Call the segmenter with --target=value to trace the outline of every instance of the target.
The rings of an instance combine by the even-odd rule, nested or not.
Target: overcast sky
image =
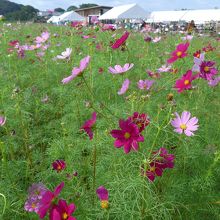
[[[70,6],[73,5],[78,6],[83,3],[94,3],[99,5],[110,6],[115,6],[125,4],[133,3],[137,3],[141,6],[146,10],[148,11],[159,10],[173,10],[185,8],[190,9],[210,9],[216,7],[220,8],[220,0],[110,0],[112,1],[106,0],[9,0],[14,2],[19,3],[26,5],[31,5],[40,10],[53,9],[59,7],[66,9]]]

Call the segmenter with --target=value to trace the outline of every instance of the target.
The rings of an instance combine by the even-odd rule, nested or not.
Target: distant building
[[[105,13],[109,10],[113,8],[112,7],[106,6],[93,6],[95,7],[91,7],[79,9],[73,10],[76,12],[87,19],[88,22],[90,23],[92,17],[95,16],[99,17],[100,16]]]

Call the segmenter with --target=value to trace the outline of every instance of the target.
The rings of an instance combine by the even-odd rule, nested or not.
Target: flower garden
[[[12,219],[45,219],[56,220],[115,219],[171,220],[175,219],[216,220],[220,219],[220,151],[219,147],[220,129],[220,101],[219,97],[220,87],[220,38],[203,34],[172,33],[164,35],[148,31],[114,30],[109,25],[86,27],[76,25],[72,27],[37,24],[5,24],[0,24],[0,150],[1,154],[0,209],[0,217],[5,220]]]

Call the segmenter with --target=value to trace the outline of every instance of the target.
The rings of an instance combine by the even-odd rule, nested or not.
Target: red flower
[[[139,130],[139,132],[142,132],[145,128],[145,127],[149,125],[150,121],[150,120],[147,114],[142,113],[142,114],[137,113],[139,112],[135,112],[134,111],[133,116],[132,116],[127,119],[131,120],[131,122],[136,124],[138,126]]]
[[[92,117],[91,119],[87,120],[84,124],[80,129],[83,129],[88,135],[91,141],[93,139],[93,135],[92,128],[96,121],[97,115],[97,113],[95,112],[93,112]]]
[[[57,171],[58,172],[59,172],[65,169],[66,168],[66,164],[64,160],[57,160],[52,163],[53,169]]]
[[[201,52],[201,50],[196,51],[193,55],[194,57],[199,58],[200,58]]]
[[[114,49],[118,49],[121,45],[125,44],[126,41],[130,33],[126,31],[122,36],[121,38],[117,39],[115,43],[111,46],[113,50]]]
[[[176,48],[176,50],[171,53],[172,57],[166,61],[169,63],[172,63],[181,58],[183,58],[187,56],[187,53],[186,52],[189,46],[189,42],[188,42],[184,44],[179,44]]]
[[[48,210],[51,209],[52,204],[54,200],[55,199],[57,198],[64,186],[64,182],[63,182],[55,188],[54,192],[49,191],[49,190],[45,192],[40,202],[40,208],[38,212],[38,214],[40,218],[44,218],[46,215]]]
[[[136,151],[138,150],[138,142],[142,142],[144,141],[144,137],[140,134],[138,126],[130,121],[131,120],[119,120],[119,125],[121,129],[122,130],[112,130],[111,133],[112,137],[116,138],[115,143],[114,141],[114,146],[118,148],[124,146],[124,151],[126,154],[130,152],[131,148],[132,149]]]
[[[191,83],[194,79],[198,78],[199,74],[197,74],[194,76],[193,77],[192,72],[193,71],[189,70],[182,76],[182,78],[177,80],[175,86],[176,89],[178,89],[178,92],[181,93],[182,91],[190,89],[192,87]]]
[[[65,200],[60,199],[58,203],[58,205],[54,205],[52,208],[50,212],[50,220],[75,220],[77,219],[71,216],[74,211],[75,211],[76,207],[73,203],[69,205],[67,203]]]

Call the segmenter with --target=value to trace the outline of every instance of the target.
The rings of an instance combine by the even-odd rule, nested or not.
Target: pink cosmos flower
[[[186,50],[187,52],[189,45],[188,41],[187,43],[183,44],[179,44],[176,48],[176,50],[171,53],[172,57],[166,61],[168,62],[166,63],[172,63],[181,58],[183,58],[187,56]]]
[[[121,130],[112,130],[111,133],[112,137],[116,138],[114,145],[117,148],[122,148],[120,147],[124,146],[124,151],[126,154],[130,152],[131,150],[132,149],[136,151],[138,150],[138,142],[142,142],[144,141],[144,137],[140,134],[138,126],[130,121],[131,120],[119,120],[119,128],[120,126]]]
[[[134,111],[133,116],[129,117],[128,120],[130,120],[130,121],[138,126],[139,132],[142,132],[145,128],[145,127],[149,125],[150,121],[150,120],[147,114],[143,113],[141,114],[137,112],[135,112]]]
[[[118,91],[118,95],[124,95],[122,94],[126,93],[127,89],[128,90],[130,83],[129,79],[125,79],[120,90]]]
[[[58,202],[58,205],[54,205],[51,210],[50,213],[50,220],[76,220],[76,218],[72,216],[71,216],[74,211],[75,213],[76,207],[73,203],[69,205],[67,203],[65,200],[60,199]]]
[[[114,68],[112,67],[107,68],[109,69],[109,73],[110,72],[113,74],[121,74],[125,72],[126,72],[132,68],[133,68],[134,64],[132,62],[131,64],[127,63],[123,66],[123,67],[119,65],[115,65]]]
[[[3,126],[4,125],[6,121],[6,117],[2,116],[0,116],[0,126]]]
[[[48,210],[51,209],[53,201],[57,198],[64,186],[64,182],[63,182],[55,188],[54,192],[49,191],[49,190],[45,192],[45,193],[42,198],[40,202],[40,208],[38,212],[38,214],[40,218],[44,218],[46,215]]]
[[[171,70],[172,66],[168,65],[163,65],[158,69],[158,73],[167,72],[169,72]]]
[[[139,89],[144,90],[149,90],[155,81],[153,80],[139,80],[138,84],[137,84]]]
[[[211,80],[209,80],[208,85],[212,87],[214,87],[218,85],[220,81],[220,76],[217,77]]]
[[[199,75],[197,74],[193,76],[193,74],[191,70],[188,70],[182,77],[182,78],[177,80],[175,86],[176,89],[178,89],[178,92],[181,93],[182,91],[191,89],[192,85],[191,86],[192,81],[199,77]]]
[[[187,36],[180,38],[184,41],[190,41],[194,38],[193,37],[192,35],[187,35]]]
[[[197,123],[198,123],[198,119],[195,117],[194,117],[190,119],[191,113],[186,111],[183,111],[181,117],[180,117],[178,113],[175,113],[176,117],[175,119],[171,121],[171,125],[175,128],[174,131],[180,134],[185,133],[185,135],[189,136],[193,136],[194,134],[193,132],[197,130],[199,126]]]
[[[102,26],[102,31],[107,31],[108,30],[115,31],[115,27],[113,25],[109,24],[104,24],[103,28]]]
[[[62,55],[57,55],[56,58],[59,59],[64,59],[62,60],[66,59],[70,59],[71,53],[72,53],[72,49],[70,48],[66,48],[66,50],[65,51],[60,54]]]
[[[90,56],[87,56],[80,61],[80,65],[79,67],[75,67],[73,68],[72,73],[71,75],[63,79],[62,82],[63,84],[67,84],[68,83],[78,76],[82,74],[83,72],[87,67],[90,61]]]
[[[156,37],[152,39],[152,42],[155,43],[159,42],[161,39],[161,37]]]
[[[47,32],[43,32],[41,35],[41,36],[36,37],[35,43],[36,42],[38,44],[44,43],[45,42],[49,39],[50,35],[50,33],[46,31]]]
[[[207,80],[212,80],[215,74],[216,75],[218,72],[218,70],[214,67],[215,63],[214,61],[203,61],[200,66],[200,72],[199,76],[204,79]]]
[[[162,176],[163,172],[163,170],[160,166],[160,164],[156,161],[154,161],[149,164],[149,168],[146,172],[146,175],[151,182],[153,182],[154,181],[156,176]]]
[[[199,53],[199,52],[198,50],[195,54],[194,52],[194,64],[192,68],[192,71],[195,72],[200,72],[200,67],[205,58],[205,53]]]
[[[92,117],[91,119],[87,120],[84,124],[80,129],[83,129],[88,135],[91,141],[93,139],[93,135],[92,128],[96,122],[97,117],[97,113],[95,112],[93,112]]]
[[[60,172],[66,168],[66,164],[64,160],[57,160],[53,162],[52,165],[53,169],[57,171],[58,172]]]
[[[125,44],[126,41],[129,36],[130,33],[126,31],[122,36],[120,36],[122,37],[115,41],[115,43],[111,46],[112,48],[113,49],[118,49],[121,45]]]
[[[108,191],[104,186],[100,186],[96,191],[96,193],[101,202],[101,207],[104,209],[108,208],[109,195]]]

